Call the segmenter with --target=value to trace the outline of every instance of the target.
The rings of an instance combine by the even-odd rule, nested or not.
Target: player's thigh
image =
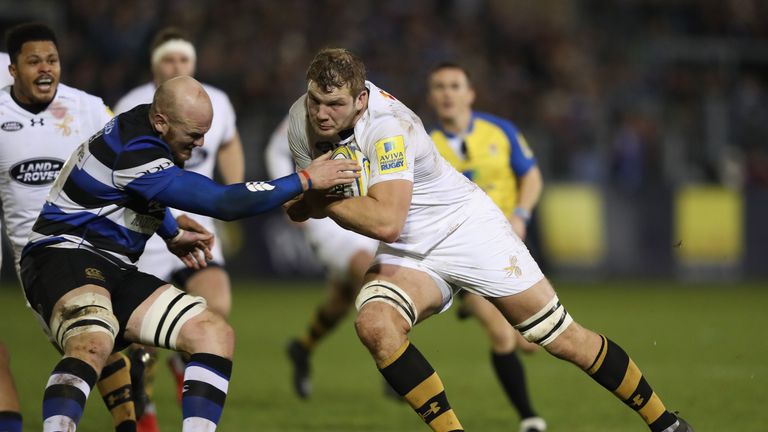
[[[202,297],[194,296],[188,294],[175,287],[147,274],[136,272],[130,282],[135,293],[122,299],[121,309],[118,313],[119,318],[128,315],[127,322],[124,329],[123,338],[127,341],[177,350],[177,341],[184,324],[206,310],[206,302]]]
[[[553,287],[545,277],[525,290],[512,295],[500,297],[490,298],[488,300],[495,305],[512,325],[516,325],[523,322],[538,313],[550,303],[556,294]]]

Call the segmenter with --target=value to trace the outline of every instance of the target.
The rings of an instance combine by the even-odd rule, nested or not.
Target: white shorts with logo
[[[329,277],[344,282],[347,278],[351,258],[358,252],[366,252],[373,256],[376,252],[380,242],[352,231],[347,230],[339,226],[330,218],[310,219],[303,224],[307,241],[318,259],[327,269]]]
[[[382,243],[374,263],[397,265],[425,272],[432,277],[443,295],[443,311],[449,307],[455,290],[464,289],[484,297],[504,297],[524,291],[543,279],[544,275],[524,244],[513,231],[511,226],[499,209],[488,199],[479,202],[467,219],[445,238],[425,253],[413,253]]]

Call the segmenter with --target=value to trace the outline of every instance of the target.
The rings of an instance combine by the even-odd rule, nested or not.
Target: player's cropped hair
[[[160,30],[154,37],[150,48],[151,53],[161,45],[170,40],[183,40],[191,43],[190,35],[181,29],[176,27],[167,27]]]
[[[58,50],[57,40],[55,34],[51,28],[44,24],[40,23],[23,23],[8,29],[5,36],[6,46],[12,63],[16,64],[24,43],[36,41],[52,41]]]
[[[433,67],[430,71],[429,75],[430,77],[434,74],[442,70],[447,69],[457,69],[463,72],[466,77],[468,82],[471,84],[471,76],[468,70],[463,66],[457,63],[451,62],[442,62]]]
[[[327,48],[320,51],[315,57],[308,68],[306,78],[314,82],[321,88],[326,91],[332,91],[333,88],[341,88],[346,85],[349,85],[351,95],[356,98],[365,88],[366,73],[365,66],[361,59],[346,49],[340,48]]]

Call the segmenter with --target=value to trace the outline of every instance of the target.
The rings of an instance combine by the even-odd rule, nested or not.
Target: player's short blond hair
[[[341,88],[348,84],[352,96],[357,97],[365,88],[366,73],[365,66],[361,59],[346,49],[340,48],[327,48],[320,51],[314,58],[307,71],[306,78],[314,82],[321,88],[326,91],[332,91],[333,88]]]

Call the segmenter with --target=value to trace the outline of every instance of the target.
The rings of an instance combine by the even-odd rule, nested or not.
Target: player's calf
[[[639,369],[622,348],[604,336],[595,333],[575,323],[555,295],[546,306],[527,320],[515,326],[528,341],[540,344],[552,354],[575,364],[583,369],[598,383],[612,392],[627,405],[638,413],[653,432],[673,432],[684,431],[676,415],[669,412],[645,379]]]

